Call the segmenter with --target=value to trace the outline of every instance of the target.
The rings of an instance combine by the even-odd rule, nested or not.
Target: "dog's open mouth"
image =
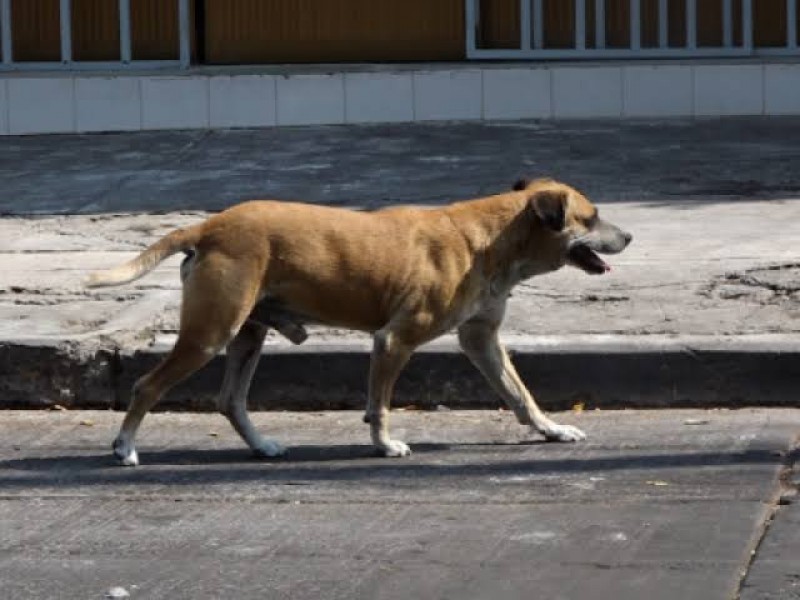
[[[611,270],[611,267],[603,260],[591,249],[585,244],[580,243],[572,245],[568,252],[568,260],[575,266],[591,274],[602,274]]]

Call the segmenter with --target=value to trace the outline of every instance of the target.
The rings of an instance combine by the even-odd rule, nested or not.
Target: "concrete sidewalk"
[[[6,600],[98,599],[120,586],[134,599],[268,598],[272,600],[454,598],[466,600],[539,598],[641,600],[789,600],[800,595],[800,503],[788,504],[796,490],[798,410],[747,409],[736,411],[595,411],[555,416],[588,432],[589,440],[576,444],[544,444],[519,427],[507,411],[398,412],[392,417],[393,432],[409,441],[415,454],[403,459],[375,458],[360,412],[302,413],[258,413],[255,425],[288,446],[288,457],[275,461],[255,461],[221,415],[150,414],[139,436],[142,466],[134,469],[115,467],[108,444],[122,416],[109,411],[2,411],[0,417],[0,596]]]
[[[519,175],[553,175],[577,186],[598,202],[603,215],[634,233],[634,245],[613,260],[612,274],[595,278],[567,268],[518,286],[503,329],[522,373],[548,408],[567,408],[578,402],[593,406],[794,405],[800,355],[800,226],[800,119],[733,119],[729,120],[622,123],[483,123],[305,128],[253,131],[179,132],[1,139],[0,144],[0,209],[8,213],[0,222],[0,381],[3,406],[124,407],[131,382],[155,361],[173,340],[179,299],[178,256],[133,285],[101,290],[84,290],[80,281],[91,270],[120,263],[169,230],[204,218],[205,212],[253,197],[299,198],[315,202],[373,208],[403,202],[432,204],[507,190]],[[308,343],[296,349],[271,336],[265,350],[270,355],[253,384],[252,403],[259,408],[358,408],[364,401],[368,337],[337,330],[315,330]],[[412,363],[398,385],[398,405],[496,406],[496,400],[447,338]],[[220,380],[218,360],[171,395],[167,406],[209,409]],[[320,384],[302,385],[311,367]]]

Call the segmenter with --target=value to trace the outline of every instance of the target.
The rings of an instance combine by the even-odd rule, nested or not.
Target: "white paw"
[[[130,448],[125,444],[119,440],[114,442],[113,448],[114,455],[118,462],[122,466],[139,466],[139,459],[135,448]]]
[[[547,441],[556,442],[574,442],[586,439],[586,434],[578,428],[570,425],[565,425],[553,423],[541,432],[545,437]]]
[[[265,440],[252,450],[256,456],[262,458],[273,458],[282,456],[286,454],[287,450],[285,447],[278,443],[270,440]]]
[[[404,442],[397,440],[390,440],[387,444],[381,447],[380,449],[386,457],[401,457],[408,456],[412,453],[410,447]]]

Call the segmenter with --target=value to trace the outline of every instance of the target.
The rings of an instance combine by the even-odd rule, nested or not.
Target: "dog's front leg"
[[[392,393],[397,377],[413,351],[413,347],[401,343],[392,332],[381,330],[374,335],[374,344],[371,358],[369,378],[368,405],[365,419],[370,425],[372,442],[386,457],[398,457],[410,455],[411,451],[407,444],[399,440],[392,440],[389,434],[388,419]]]
[[[497,325],[483,320],[463,324],[458,331],[460,344],[465,353],[512,410],[521,424],[530,425],[549,441],[572,442],[585,439],[586,435],[579,429],[573,426],[559,424],[546,416],[537,405],[533,397],[519,377],[505,349],[499,341]]]

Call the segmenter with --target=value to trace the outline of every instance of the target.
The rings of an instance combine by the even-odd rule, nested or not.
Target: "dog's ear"
[[[532,195],[529,201],[530,208],[538,219],[542,221],[545,225],[554,231],[562,231],[566,224],[566,210],[567,196],[566,192],[561,190],[545,189],[537,192]]]
[[[527,188],[530,183],[530,181],[524,178],[520,178],[513,184],[512,191],[521,191]]]

